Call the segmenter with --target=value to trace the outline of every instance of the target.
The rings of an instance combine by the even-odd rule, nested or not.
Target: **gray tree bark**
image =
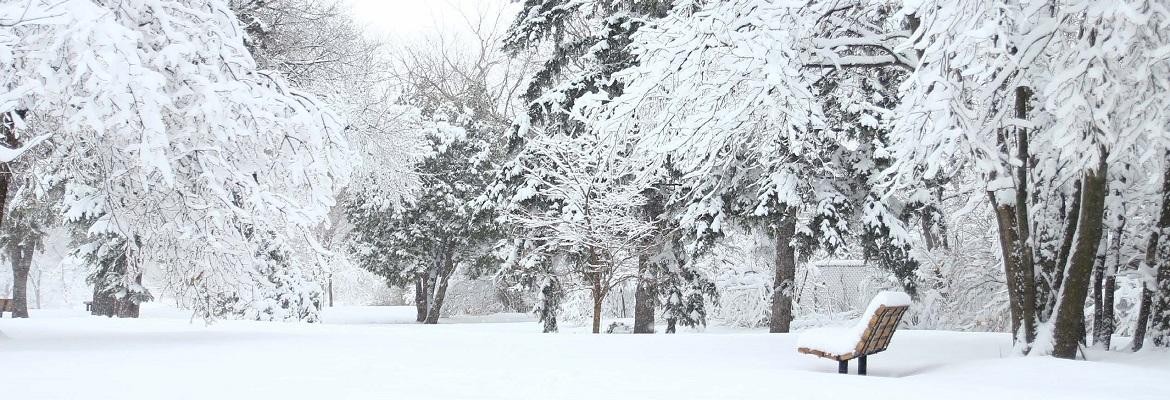
[[[654,282],[651,276],[649,256],[644,254],[639,257],[639,277],[635,293],[634,325],[633,329],[633,333],[639,334],[654,333],[655,315],[655,309]]]
[[[427,300],[427,293],[426,274],[418,274],[415,280],[415,294],[416,316],[416,322],[425,322],[429,308]]]
[[[1153,294],[1149,317],[1150,322],[1149,327],[1149,332],[1154,346],[1161,347],[1170,347],[1170,263],[1164,260],[1158,267],[1155,279],[1155,289],[1151,292]]]
[[[10,245],[8,254],[13,272],[13,288],[12,293],[14,306],[13,317],[20,318],[28,318],[28,281],[34,250],[33,246],[21,245]]]
[[[1164,253],[1162,249],[1165,245],[1160,241],[1170,227],[1170,168],[1166,168],[1163,172],[1163,177],[1159,218],[1155,227],[1148,240],[1144,263],[1147,268],[1155,268],[1156,272],[1166,268],[1167,260],[1163,258]],[[1154,289],[1158,287],[1157,278],[1154,282],[1144,282],[1132,344],[1132,351],[1138,351],[1144,346],[1154,301],[1155,294]],[[1170,151],[1163,155],[1165,159],[1170,160]]]
[[[791,322],[793,318],[793,293],[795,277],[796,250],[791,243],[795,235],[796,220],[793,216],[785,215],[774,233],[775,247],[775,256],[774,265],[775,271],[770,323],[769,329],[770,333],[785,333],[790,332]]]
[[[1147,288],[1143,288],[1140,300],[1139,311],[1135,325],[1133,339],[1131,346],[1134,352],[1141,350],[1144,346],[1145,341],[1150,318],[1150,311],[1152,304],[1153,292]]]
[[[1020,165],[1011,167],[1015,173],[1014,200],[1009,204],[1002,204],[993,190],[988,193],[996,218],[1008,292],[1012,331],[1014,342],[1025,344],[1025,351],[1029,350],[1036,336],[1037,294],[1034,258],[1030,243],[1030,224],[1028,218],[1028,180],[1030,164],[1029,137],[1027,129],[1017,129],[1014,145],[1010,141],[1006,131],[1000,131],[997,138],[1000,148],[1009,153],[1014,146],[1015,157],[1021,161]],[[1016,118],[1026,118],[1032,93],[1028,87],[1016,87],[1014,109]]]
[[[1084,334],[1084,308],[1089,289],[1093,267],[1102,236],[1105,199],[1107,188],[1107,166],[1105,162],[1106,151],[1101,149],[1099,164],[1095,170],[1087,171],[1082,181],[1082,189],[1081,210],[1077,227],[1076,239],[1059,295],[1054,327],[1053,355],[1060,358],[1074,359]]]
[[[557,322],[557,318],[559,313],[560,301],[562,295],[560,286],[558,282],[554,280],[545,285],[541,290],[542,292],[540,310],[540,319],[543,324],[543,333],[556,333],[559,329]]]
[[[455,267],[453,258],[455,249],[453,244],[445,242],[442,250],[436,262],[440,269],[436,272],[433,283],[435,289],[428,291],[429,306],[426,315],[425,324],[437,324],[440,317],[446,294],[449,283],[449,278],[453,274]]]

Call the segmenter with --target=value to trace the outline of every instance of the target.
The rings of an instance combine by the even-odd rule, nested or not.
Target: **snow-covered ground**
[[[1039,399],[1170,399],[1170,352],[1129,353],[1089,351],[1087,362],[1010,356],[1008,335],[927,331],[898,331],[888,352],[870,357],[869,376],[836,375],[836,363],[795,352],[795,335],[711,328],[705,334],[635,335],[542,334],[529,316],[521,314],[455,318],[434,326],[415,325],[410,307],[362,307],[329,309],[320,325],[223,321],[208,325],[175,311],[148,308],[140,320],[123,320],[89,316],[79,311],[36,311],[27,320],[0,319],[0,399],[607,399]]]

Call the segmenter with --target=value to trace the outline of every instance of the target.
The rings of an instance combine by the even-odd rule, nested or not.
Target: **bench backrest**
[[[892,307],[884,306],[880,306],[874,313],[862,335],[854,354],[856,356],[862,356],[879,352],[884,351],[889,345],[893,335],[903,316],[909,308],[908,306],[896,306]]]
[[[15,312],[15,303],[13,299],[0,299],[0,313],[5,312]]]

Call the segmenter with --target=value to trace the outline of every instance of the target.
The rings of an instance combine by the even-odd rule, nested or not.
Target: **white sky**
[[[468,30],[465,17],[477,22],[476,15],[489,15],[494,18],[502,7],[514,13],[518,6],[507,0],[344,0],[351,5],[356,21],[365,25],[372,35],[406,39],[439,31],[454,31],[464,32]],[[512,21],[511,13],[500,18],[499,29],[505,29]]]

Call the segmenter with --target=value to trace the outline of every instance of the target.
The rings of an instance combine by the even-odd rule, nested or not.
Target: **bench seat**
[[[802,333],[797,344],[799,353],[809,354],[838,361],[839,365],[839,373],[848,373],[848,360],[858,359],[858,375],[866,375],[867,356],[886,350],[896,329],[909,306],[911,301],[909,296],[900,292],[881,292],[872,300],[859,321],[853,326],[848,327],[811,329]]]

